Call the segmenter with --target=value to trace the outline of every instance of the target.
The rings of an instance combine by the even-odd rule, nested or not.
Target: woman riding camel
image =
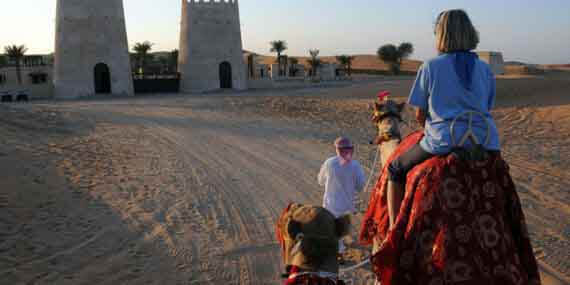
[[[479,43],[479,36],[466,13],[462,10],[448,10],[439,14],[435,27],[436,47],[440,55],[424,63],[419,70],[408,101],[409,104],[416,107],[416,118],[424,128],[424,137],[420,142],[391,163],[388,168],[389,178],[387,193],[390,228],[394,225],[404,195],[407,173],[416,165],[436,155],[449,154],[454,146],[451,130],[452,121],[466,111],[475,111],[483,116],[474,116],[472,124],[475,137],[482,141],[488,136],[488,142],[481,147],[490,151],[500,151],[500,146],[497,128],[490,113],[495,100],[495,81],[494,76],[488,65],[479,59],[473,51]],[[462,134],[467,131],[468,121],[458,120],[455,125],[455,133]],[[470,148],[475,146],[468,142],[465,147]],[[487,122],[490,126],[487,134]]]
[[[443,11],[438,17],[435,29],[436,45],[441,55],[424,63],[420,69],[408,102],[418,108],[416,115],[425,128],[400,139],[398,127],[402,106],[390,100],[375,101],[372,119],[378,131],[376,139],[385,162],[362,222],[359,239],[362,245],[372,245],[371,266],[377,278],[383,285],[430,284],[456,284],[467,285],[490,284],[540,284],[540,278],[523,211],[508,164],[501,156],[497,129],[490,114],[495,98],[495,80],[490,68],[471,52],[478,44],[478,34],[463,10]]]

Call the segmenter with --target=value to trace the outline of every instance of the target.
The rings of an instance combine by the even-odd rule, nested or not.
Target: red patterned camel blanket
[[[383,242],[379,250],[372,258],[373,269],[378,279],[384,284],[540,284],[538,269],[531,245],[519,199],[506,162],[497,154],[483,161],[462,160],[453,155],[432,158],[411,170],[407,178],[406,192],[394,229],[388,232],[389,224],[386,195],[387,170],[385,166],[370,199],[360,233],[360,243],[371,245],[375,239]],[[415,132],[403,140],[386,165],[424,137],[422,132]]]

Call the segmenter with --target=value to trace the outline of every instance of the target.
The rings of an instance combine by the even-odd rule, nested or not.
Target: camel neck
[[[382,166],[386,166],[385,165],[388,159],[396,149],[401,141],[398,139],[393,139],[388,141],[384,142],[380,145],[381,159]]]

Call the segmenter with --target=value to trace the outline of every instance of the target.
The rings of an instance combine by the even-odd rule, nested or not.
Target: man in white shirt
[[[363,170],[358,161],[352,159],[354,148],[351,141],[345,137],[338,137],[334,143],[337,155],[326,160],[321,167],[318,177],[318,184],[325,187],[325,191],[323,199],[323,207],[330,211],[337,218],[344,214],[351,213],[355,211],[354,201],[356,193],[361,191],[365,185],[365,175]],[[345,247],[342,238],[339,242],[339,253],[344,253]]]

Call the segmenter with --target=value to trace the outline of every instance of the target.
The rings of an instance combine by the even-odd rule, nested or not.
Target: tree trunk
[[[142,60],[141,61],[141,72],[144,76],[145,73],[146,65],[146,55],[144,52],[141,56]]]
[[[281,76],[282,71],[281,70],[281,54],[282,53],[278,52],[277,60],[278,64],[278,76]]]
[[[314,79],[316,76],[316,59],[314,56],[312,59],[311,66],[312,70],[311,74]]]
[[[16,69],[18,84],[21,85],[22,85],[21,66],[20,68],[20,59],[16,59]]]

